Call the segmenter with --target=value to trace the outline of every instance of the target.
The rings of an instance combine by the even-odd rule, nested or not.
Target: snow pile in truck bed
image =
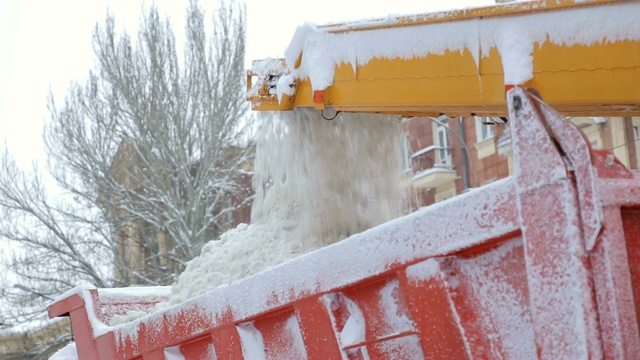
[[[288,68],[293,70],[299,55],[303,54],[301,66],[292,73],[300,79],[310,78],[314,90],[323,90],[332,84],[336,66],[344,63],[352,65],[355,74],[357,66],[362,66],[374,58],[397,58],[408,59],[424,57],[431,54],[440,55],[447,51],[456,52],[470,51],[478,65],[480,57],[487,56],[492,48],[497,48],[501,55],[506,84],[521,84],[533,78],[533,50],[535,45],[548,41],[554,44],[572,46],[640,39],[639,2],[633,2],[608,5],[604,7],[587,7],[562,11],[544,12],[511,16],[472,19],[468,20],[362,31],[357,31],[358,27],[366,27],[370,22],[349,24],[342,26],[343,33],[331,33],[308,23],[299,27],[285,53]],[[531,3],[532,10],[538,3]]]
[[[401,206],[401,196],[399,184],[400,157],[399,144],[399,123],[397,119],[380,115],[341,114],[333,121],[325,121],[316,110],[298,109],[292,112],[277,113],[277,117],[267,114],[259,133],[254,183],[256,195],[252,211],[252,225],[243,224],[223,234],[219,241],[212,241],[203,247],[201,255],[190,262],[171,292],[170,303],[175,304],[213,289],[219,286],[261,271],[299,255],[335,242],[397,217]]]

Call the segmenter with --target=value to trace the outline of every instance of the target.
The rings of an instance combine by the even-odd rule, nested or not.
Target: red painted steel
[[[592,150],[578,130],[536,96],[518,86],[507,93],[516,175],[389,223],[262,273],[126,325],[110,327],[103,324],[118,310],[113,299],[107,304],[97,291],[81,289],[49,306],[49,316],[70,316],[80,359],[173,359],[178,354],[185,359],[249,359],[253,357],[297,359],[473,359],[514,358],[572,359],[585,358],[640,359],[639,303],[640,290],[640,175],[623,167],[609,152]],[[312,284],[295,282],[286,274],[306,274]]]

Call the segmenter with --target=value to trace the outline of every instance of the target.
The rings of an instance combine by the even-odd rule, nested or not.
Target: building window
[[[226,224],[229,229],[233,226],[233,208],[232,195],[228,192],[226,195],[225,193],[226,220]]]
[[[451,148],[448,130],[448,119],[447,119],[437,121],[436,128],[436,140],[438,148],[437,153],[436,166],[439,167],[452,168],[452,161]]]
[[[410,139],[409,134],[402,134],[401,143],[401,158],[402,164],[401,162],[403,172],[407,172],[412,170],[411,161],[412,156],[411,152],[410,143]]]
[[[477,142],[479,143],[494,137],[494,123],[493,118],[489,117],[476,117],[476,128]]]

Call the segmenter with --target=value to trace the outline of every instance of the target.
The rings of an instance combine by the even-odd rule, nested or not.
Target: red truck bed
[[[515,160],[515,175],[387,223],[301,257],[127,324],[112,327],[103,324],[126,309],[144,309],[165,298],[158,292],[134,297],[94,289],[76,288],[48,307],[50,317],[70,316],[79,359],[503,359],[547,358],[552,359],[609,358],[640,359],[640,336],[637,317],[640,294],[640,174],[626,169],[608,151],[592,150],[577,129],[547,105],[521,87],[508,91],[512,144]]]

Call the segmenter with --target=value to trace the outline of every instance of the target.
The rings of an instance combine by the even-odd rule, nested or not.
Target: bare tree
[[[205,11],[193,0],[186,11],[186,38],[183,54],[178,53],[170,20],[159,17],[157,8],[152,7],[143,18],[135,41],[126,33],[118,34],[112,14],[94,30],[93,44],[97,63],[85,85],[72,84],[64,101],[59,103],[50,95],[50,119],[43,133],[48,159],[47,169],[62,191],[54,197],[49,195],[37,168],[28,173],[21,171],[6,151],[0,163],[0,237],[20,246],[2,261],[16,278],[5,280],[1,297],[22,315],[42,314],[42,307],[52,297],[82,282],[88,282],[100,287],[125,286],[132,284],[169,285],[183,269],[186,262],[199,254],[201,246],[233,224],[233,212],[248,205],[250,199],[249,162],[253,153],[251,143],[243,139],[246,113],[244,94],[245,13],[243,5],[221,2],[213,17],[212,27],[205,30]]]

